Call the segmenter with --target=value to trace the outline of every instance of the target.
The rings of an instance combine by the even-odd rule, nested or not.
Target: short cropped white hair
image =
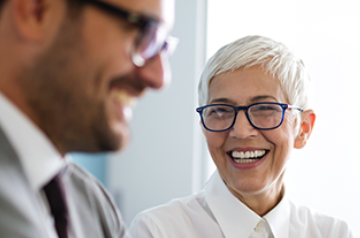
[[[305,110],[310,109],[311,82],[309,74],[304,65],[302,60],[298,58],[283,44],[263,36],[248,36],[237,40],[221,48],[208,60],[201,76],[198,89],[200,106],[205,105],[208,101],[210,84],[213,77],[222,73],[234,71],[238,69],[247,68],[254,66],[259,66],[265,70],[265,72],[270,73],[274,78],[279,80],[283,91],[289,99],[289,103],[303,108]]]

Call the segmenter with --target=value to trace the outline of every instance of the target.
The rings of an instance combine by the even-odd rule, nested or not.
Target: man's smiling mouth
[[[261,159],[268,153],[268,150],[254,150],[250,151],[232,151],[228,152],[228,155],[237,163],[241,164],[252,163]]]
[[[117,110],[119,110],[123,115],[126,121],[128,122],[132,119],[133,111],[134,106],[135,108],[136,102],[136,97],[128,93],[126,90],[118,89],[114,87],[115,88],[112,88],[110,92],[110,96],[113,101],[117,106]]]
[[[115,100],[121,104],[129,107],[134,108],[136,104],[136,98],[124,90],[118,89],[113,88],[110,92],[110,97],[114,100]]]

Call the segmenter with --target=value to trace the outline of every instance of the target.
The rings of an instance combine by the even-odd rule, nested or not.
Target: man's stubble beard
[[[122,139],[111,130],[106,113],[105,99],[98,95],[91,95],[97,93],[101,85],[101,70],[97,62],[98,69],[94,69],[93,64],[89,64],[88,56],[88,52],[85,48],[84,39],[82,32],[82,23],[81,18],[74,20],[66,20],[59,31],[56,39],[49,49],[37,58],[31,66],[24,70],[18,80],[33,116],[33,119],[37,125],[49,138],[62,155],[71,152],[104,152],[117,150],[121,147]]]

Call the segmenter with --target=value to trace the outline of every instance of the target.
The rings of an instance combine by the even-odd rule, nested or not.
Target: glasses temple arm
[[[302,112],[304,111],[304,109],[300,107],[291,105],[289,104],[287,104],[288,108],[288,109],[293,110],[298,110]]]

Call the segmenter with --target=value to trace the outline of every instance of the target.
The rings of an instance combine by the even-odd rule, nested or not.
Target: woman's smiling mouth
[[[244,164],[253,163],[263,158],[268,152],[268,150],[264,150],[257,150],[239,151],[232,151],[228,152],[228,154],[234,162],[240,164]]]

